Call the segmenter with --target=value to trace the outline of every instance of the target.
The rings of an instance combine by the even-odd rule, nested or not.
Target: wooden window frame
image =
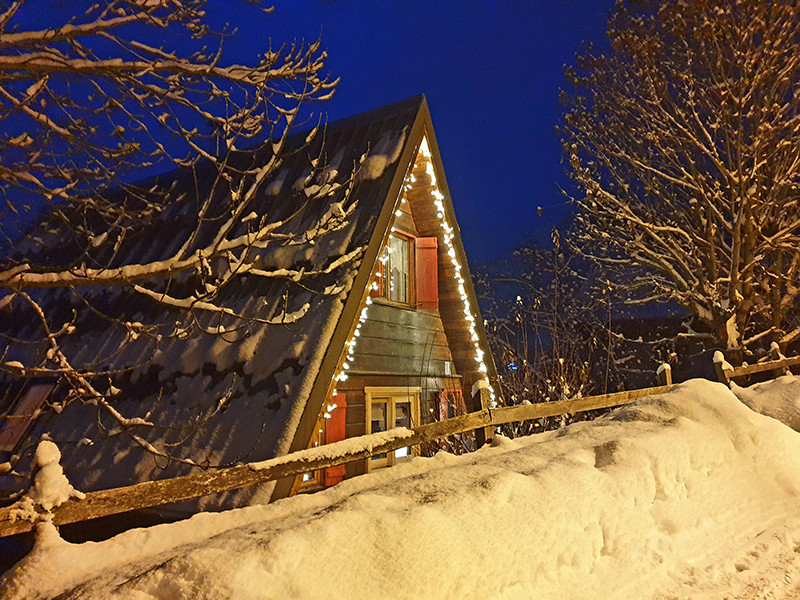
[[[415,241],[417,236],[405,231],[396,229],[390,233],[387,239],[387,246],[391,237],[401,238],[405,240],[407,245],[408,277],[407,284],[408,292],[406,301],[402,301],[392,300],[389,296],[390,292],[389,288],[388,279],[391,269],[391,253],[388,254],[389,258],[386,265],[379,261],[376,271],[376,275],[380,274],[380,276],[375,278],[379,281],[377,292],[371,296],[374,300],[394,306],[409,308],[416,308],[416,277],[415,254]]]
[[[411,427],[421,425],[420,416],[420,401],[421,391],[420,387],[382,386],[370,386],[364,388],[366,413],[365,417],[367,434],[372,434],[372,411],[373,399],[387,399],[387,409],[391,406],[392,410],[388,410],[387,422],[395,423],[396,415],[394,408],[398,402],[404,402],[409,401],[411,405]],[[366,460],[366,472],[382,468],[394,466],[399,461],[406,460],[396,458],[395,452],[387,453],[385,463],[376,461],[371,457]],[[419,447],[411,446],[410,456],[419,455]]]

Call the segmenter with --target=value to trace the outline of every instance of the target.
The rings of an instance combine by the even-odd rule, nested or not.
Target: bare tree
[[[488,339],[500,372],[499,384],[504,398],[511,405],[565,400],[616,390],[620,385],[614,358],[615,338],[610,335],[610,304],[609,290],[595,290],[584,264],[578,267],[580,260],[562,241],[558,229],[552,231],[553,248],[523,247],[516,249],[511,257],[501,265],[494,265],[489,273],[479,273],[479,281],[487,324]],[[575,415],[562,415],[507,427],[507,432],[513,435],[524,435],[570,422]]]
[[[584,252],[605,262],[612,279],[632,291],[631,302],[665,301],[679,304],[696,317],[694,329],[728,350],[754,352],[776,340],[783,347],[800,337],[797,305],[800,259],[800,3],[747,0],[666,0],[655,3],[618,2],[607,25],[611,51],[603,54],[585,46],[574,67],[565,70],[573,91],[561,95],[566,106],[562,141],[570,175],[580,190],[575,200],[582,229],[578,242]]]
[[[116,375],[144,364],[163,342],[199,334],[216,335],[234,344],[248,325],[286,324],[303,317],[308,307],[233,305],[229,289],[243,278],[300,282],[333,271],[357,255],[335,256],[315,271],[289,265],[278,268],[263,261],[264,252],[278,247],[294,252],[341,228],[355,205],[341,199],[355,179],[351,176],[336,177],[336,169],[308,150],[307,172],[296,191],[304,203],[328,199],[330,209],[317,211],[315,220],[295,223],[303,203],[267,217],[255,201],[281,166],[289,133],[302,117],[306,103],[328,99],[337,85],[323,73],[326,56],[317,43],[264,48],[251,65],[227,63],[222,43],[235,31],[212,31],[200,0],[105,0],[51,27],[38,29],[34,16],[52,5],[19,0],[10,4],[0,18],[0,180],[5,207],[0,226],[11,249],[0,265],[0,311],[4,311],[0,370],[13,379],[43,377],[60,380],[69,392],[60,401],[97,403],[144,449],[168,458],[170,449],[153,445],[138,433],[147,419],[129,419],[114,407]],[[147,339],[148,355],[127,360],[120,344],[88,362],[80,360],[82,326],[87,323],[88,315],[109,332],[122,331],[123,345]],[[162,311],[119,311],[112,308],[114,290],[124,290],[126,303],[138,301],[164,307]],[[15,216],[23,217],[26,210],[41,212],[43,225],[21,242]],[[305,149],[325,129],[317,126],[305,139]],[[164,178],[152,174],[178,168]],[[169,40],[167,49],[154,40]]]

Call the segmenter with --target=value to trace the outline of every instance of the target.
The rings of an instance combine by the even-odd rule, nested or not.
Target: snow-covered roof
[[[132,322],[148,320],[154,310],[163,311],[162,322],[174,314],[177,329],[186,325],[184,313],[154,303],[124,288],[51,292],[41,297],[68,322],[73,308],[79,312],[78,330],[83,332],[76,343],[73,363],[111,370],[121,365],[139,364],[139,368],[117,375],[113,384],[121,390],[114,405],[127,417],[153,423],[153,427],[136,427],[136,433],[148,440],[175,443],[172,453],[201,465],[222,465],[268,458],[288,451],[313,386],[328,375],[319,373],[346,306],[359,302],[375,258],[375,240],[380,241],[396,196],[423,131],[421,114],[428,115],[424,97],[420,96],[329,124],[308,148],[305,133],[291,137],[283,163],[262,191],[253,220],[265,214],[274,222],[300,210],[284,231],[297,235],[325,215],[342,220],[335,230],[314,243],[270,246],[260,251],[259,268],[285,272],[285,277],[268,278],[243,277],[240,285],[229,286],[224,304],[273,323],[234,328],[218,315],[203,316],[202,327],[222,335],[205,334],[155,343],[146,336],[107,327],[106,315]],[[139,447],[95,406],[72,403],[60,414],[42,416],[28,434],[33,443],[45,432],[58,441],[64,456],[62,464],[80,490],[101,489],[185,473],[190,466],[153,457]],[[157,261],[172,254],[180,241],[175,231],[193,225],[193,202],[171,205],[147,232],[127,238],[119,253],[120,264]],[[352,174],[363,154],[368,154],[349,196],[343,187],[329,198],[306,202],[311,187],[329,185]],[[324,139],[327,169],[310,182],[308,164]],[[189,180],[178,174],[178,185],[206,189],[210,182]],[[297,282],[292,272],[300,267],[320,273]],[[6,311],[0,326],[5,332],[20,327]],[[82,295],[106,316],[86,310]],[[176,175],[158,178],[158,185],[172,185]],[[416,130],[416,143],[411,140],[411,130]]]

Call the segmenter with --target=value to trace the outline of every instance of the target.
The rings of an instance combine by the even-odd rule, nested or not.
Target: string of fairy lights
[[[492,408],[497,406],[496,394],[488,379],[488,371],[476,326],[476,313],[471,306],[467,292],[461,264],[458,259],[454,242],[455,236],[454,227],[449,223],[444,204],[444,196],[439,189],[427,140],[423,137],[419,150],[426,163],[426,172],[430,177],[432,189],[431,193],[443,233],[444,248],[454,270],[458,293],[463,306],[464,317],[468,324],[468,331],[474,351],[473,358],[477,365],[477,370],[484,375],[480,384],[488,390]],[[354,353],[361,333],[362,325],[366,322],[372,299],[368,294],[350,339],[346,343],[346,355],[335,378],[339,383],[348,380],[348,374],[355,357]],[[384,269],[376,267],[371,286],[371,290],[379,290],[381,276],[389,280],[389,285],[393,284],[390,277],[386,278]],[[335,397],[338,391],[334,390],[332,399],[327,402],[323,413],[325,418],[330,418],[330,413],[336,408]],[[389,259],[391,249],[387,241],[378,260],[384,267]],[[415,181],[414,175],[409,173],[403,185],[404,191],[410,191]],[[402,193],[398,197],[398,203],[395,209],[395,218],[402,214],[401,205],[407,201]]]

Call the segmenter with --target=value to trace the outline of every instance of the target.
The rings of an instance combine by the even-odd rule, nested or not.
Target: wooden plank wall
[[[441,319],[437,311],[410,309],[384,304],[377,300],[370,306],[367,319],[361,328],[361,334],[357,339],[355,350],[355,358],[350,370],[355,374],[396,374],[446,376],[445,362],[452,362],[452,357]]]
[[[445,251],[444,233],[431,196],[433,189],[431,178],[426,171],[427,160],[419,154],[412,170],[415,181],[412,188],[406,194],[420,236],[437,237],[439,246],[438,258],[439,268],[439,310],[457,371],[464,379],[462,383],[464,398],[470,398],[472,382],[482,377],[473,358],[473,346],[470,336],[467,322],[464,318],[463,305],[455,279],[455,269]],[[455,223],[451,223],[455,227],[459,226]]]
[[[364,435],[366,431],[365,387],[403,387],[420,389],[420,413],[422,422],[414,425],[428,424],[434,420],[438,392],[447,389],[461,389],[461,381],[456,372],[446,375],[445,362],[452,360],[441,320],[436,310],[417,310],[385,304],[376,299],[370,307],[367,319],[361,328],[346,381],[337,384],[337,390],[345,395],[347,403],[346,424],[346,438]],[[364,463],[348,464],[348,477],[364,473]]]

